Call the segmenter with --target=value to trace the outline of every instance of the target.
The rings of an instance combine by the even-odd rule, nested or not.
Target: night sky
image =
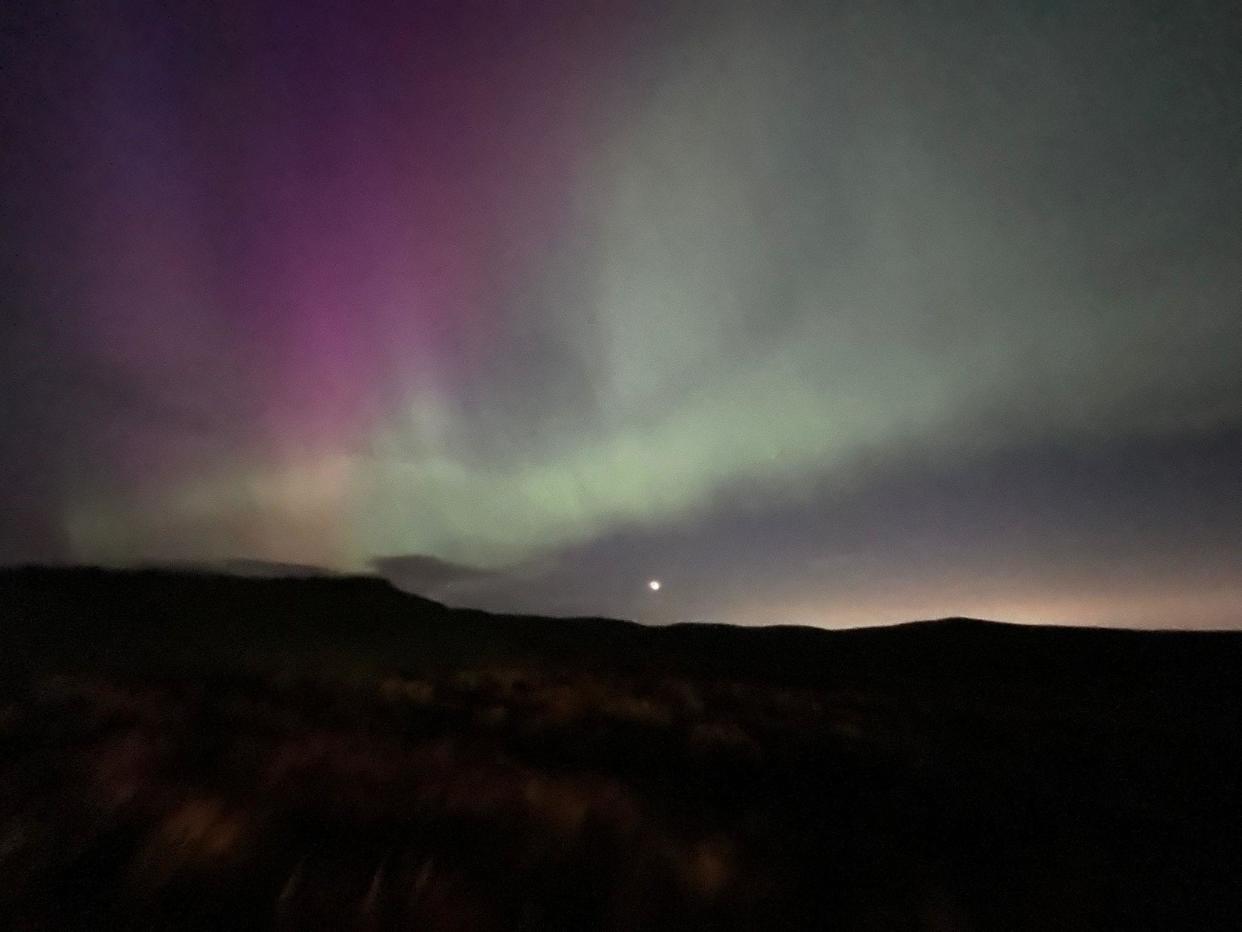
[[[1242,626],[1242,13],[1236,3],[683,2],[630,0],[17,2],[0,11],[0,562],[213,563],[241,558],[371,572],[458,605],[669,620],[850,625],[959,614],[1023,621],[1181,626]]]

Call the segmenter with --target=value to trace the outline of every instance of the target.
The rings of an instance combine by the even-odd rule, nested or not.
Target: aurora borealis
[[[513,2],[340,3],[220,0],[174,3],[19,3],[4,11],[0,381],[5,429],[0,445],[1,559],[115,563],[260,559],[356,571],[376,566],[445,600],[524,610],[765,623],[852,624],[961,613],[1034,621],[1221,627],[1242,621],[1242,60],[1229,4],[1036,4]]]

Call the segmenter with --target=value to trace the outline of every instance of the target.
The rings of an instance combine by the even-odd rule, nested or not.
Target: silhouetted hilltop
[[[474,663],[522,662],[777,681],[797,685],[876,688],[968,698],[979,693],[1024,700],[1080,698],[1106,702],[1115,692],[1157,708],[1172,693],[1180,705],[1233,706],[1242,662],[1242,632],[1160,632],[1016,625],[960,618],[838,631],[792,626],[746,628],[716,624],[681,624],[659,628],[614,619],[513,616],[452,608],[399,590],[378,576],[268,578],[185,571],[34,567],[0,571],[0,601],[5,617],[4,641],[9,660],[54,655],[81,662],[202,664],[223,661],[260,665],[291,663],[380,665],[413,669]]]
[[[1216,929],[1236,926],[1242,854],[1241,634],[1040,628],[957,618],[848,631],[687,624],[655,629],[620,620],[506,616],[456,609],[401,592],[379,577],[244,577],[199,571],[32,568],[0,572],[0,911],[12,928],[722,929]]]

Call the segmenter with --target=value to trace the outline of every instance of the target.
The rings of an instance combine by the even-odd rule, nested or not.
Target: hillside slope
[[[689,625],[657,629],[609,619],[553,619],[453,610],[369,578],[265,579],[189,573],[29,568],[0,574],[0,918],[19,928],[769,929],[1229,929],[1242,913],[1242,734],[1242,635],[1034,628],[956,619],[853,631]]]

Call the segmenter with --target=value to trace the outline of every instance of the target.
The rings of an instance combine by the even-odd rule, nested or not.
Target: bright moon
[[[661,588],[661,581],[652,579],[648,583],[648,588],[653,591],[659,591]]]

